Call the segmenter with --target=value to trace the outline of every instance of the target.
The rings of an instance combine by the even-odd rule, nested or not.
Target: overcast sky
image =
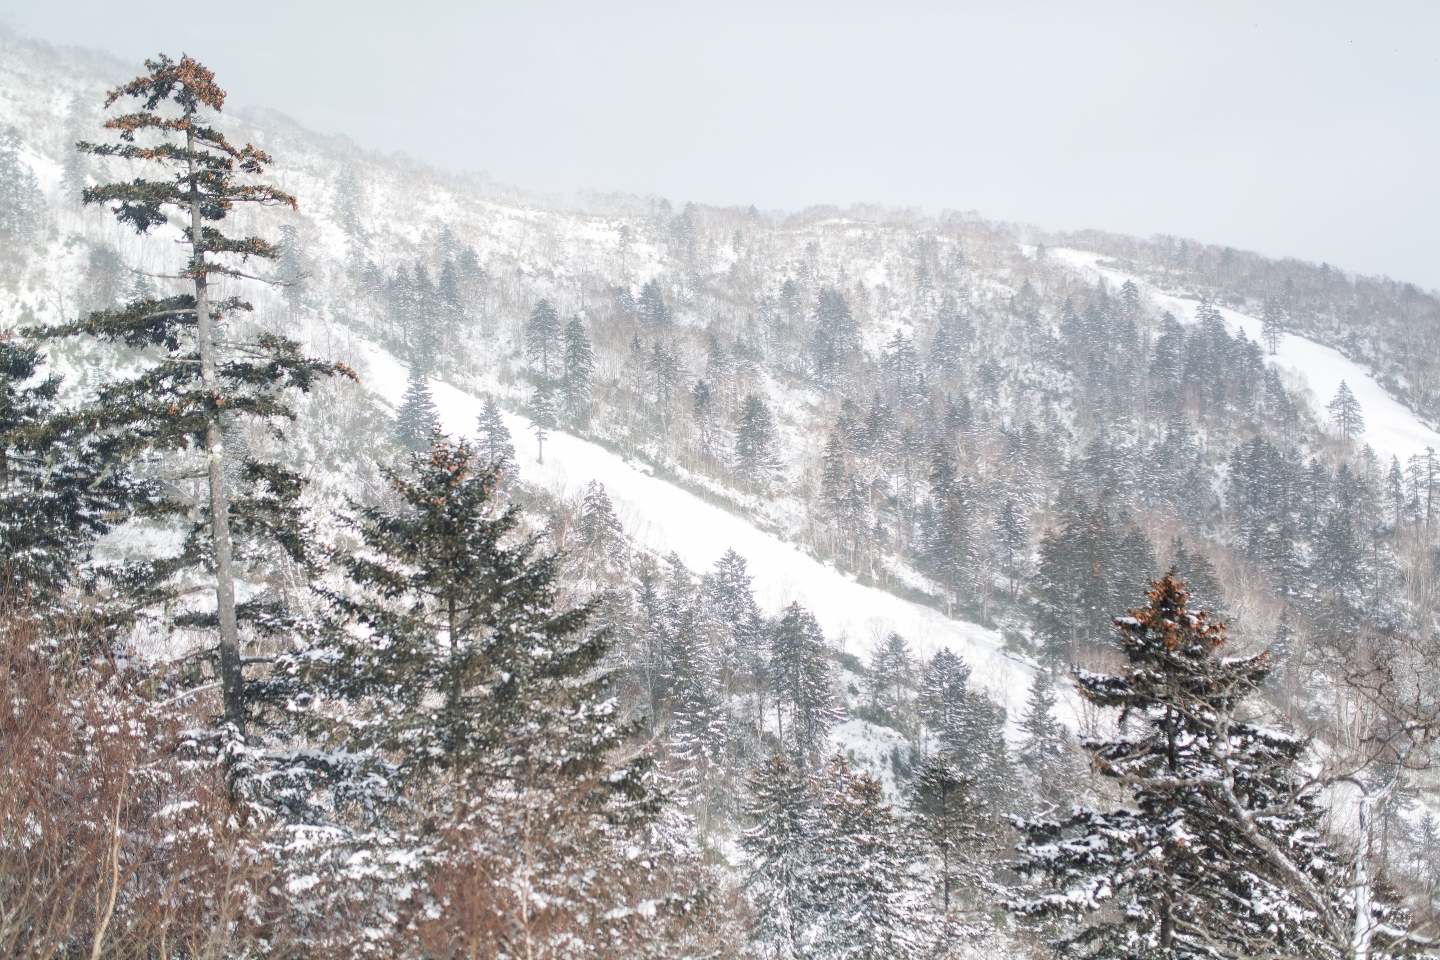
[[[864,202],[960,210],[1057,229],[1093,227],[1138,234],[1168,233],[1440,286],[1440,4],[1078,3],[679,3],[632,4],[285,2],[137,5],[105,0],[0,0],[0,16],[22,33],[60,43],[102,48],[137,62],[147,55],[186,52],[213,67],[233,106],[271,106],[322,132],[346,134],[366,148],[404,152],[448,170],[481,171],[529,190],[566,194],[585,188],[772,209]]]

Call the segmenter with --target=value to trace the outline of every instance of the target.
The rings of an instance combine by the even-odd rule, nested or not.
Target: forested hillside
[[[182,956],[1384,957],[1438,952],[1440,664],[1440,298],[1400,282],[1168,238],[1060,235],[960,214],[853,208],[784,213],[595,194],[554,202],[309,133],[275,113],[226,111],[218,80],[190,58],[133,66],[0,33],[0,521],[8,591],[0,623],[0,944],[13,955]]]

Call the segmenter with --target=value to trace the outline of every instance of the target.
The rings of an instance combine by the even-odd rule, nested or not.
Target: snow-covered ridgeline
[[[1288,334],[1281,339],[1276,355],[1265,359],[1283,373],[1294,377],[1312,391],[1317,409],[1322,411],[1344,380],[1361,405],[1366,428],[1360,440],[1370,446],[1385,465],[1394,455],[1404,464],[1411,456],[1424,454],[1427,448],[1440,450],[1440,434],[1420,421],[1411,410],[1395,399],[1365,369],[1336,350],[1300,336]],[[1168,294],[1138,278],[1098,264],[1100,254],[1058,247],[1046,253],[1092,277],[1101,277],[1116,289],[1128,279],[1182,322],[1194,322],[1200,302]],[[1260,342],[1262,321],[1256,318],[1215,305],[1232,333],[1241,329],[1249,339]]]
[[[666,555],[673,551],[691,570],[706,571],[730,548],[744,557],[754,580],[757,602],[770,614],[795,600],[812,610],[827,636],[851,653],[864,657],[874,636],[895,629],[925,656],[945,647],[961,655],[973,669],[973,681],[1008,709],[1013,724],[1022,714],[1034,670],[1004,653],[1001,635],[976,624],[953,620],[934,610],[857,583],[739,517],[653,475],[597,445],[556,430],[550,433],[544,445],[544,464],[539,463],[529,420],[505,413],[505,423],[514,438],[522,479],[566,496],[576,495],[593,479],[603,484],[625,524],[640,545]],[[406,366],[375,344],[357,340],[353,348],[364,364],[359,372],[363,384],[390,405],[398,405],[406,387]],[[456,435],[472,435],[482,399],[436,379],[430,385],[446,431]]]

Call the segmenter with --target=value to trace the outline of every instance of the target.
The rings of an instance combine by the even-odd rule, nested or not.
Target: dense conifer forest
[[[1386,958],[1440,954],[1440,375],[1440,297],[1400,282],[1170,238],[1048,233],[967,213],[819,208],[790,213],[591,194],[561,203],[309,133],[276,113],[226,111],[223,81],[190,56],[132,65],[0,34],[0,952],[12,957],[800,957]],[[720,514],[746,529],[748,546],[694,560]],[[616,460],[668,499],[638,497],[590,469]],[[855,598],[879,596],[933,629],[909,629]]]

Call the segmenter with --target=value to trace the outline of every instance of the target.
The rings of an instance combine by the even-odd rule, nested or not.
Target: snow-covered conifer
[[[768,674],[776,704],[777,724],[782,742],[794,744],[802,763],[814,759],[823,747],[830,728],[838,717],[832,666],[824,637],[813,615],[797,603],[791,603],[783,612],[771,632]]]
[[[504,473],[515,465],[515,452],[510,433],[503,420],[500,409],[493,397],[487,396],[477,419],[475,441],[477,452],[485,464],[497,467]]]
[[[425,371],[417,364],[412,364],[407,380],[406,390],[396,411],[396,438],[408,451],[418,451],[428,448],[433,441],[435,432],[440,426],[439,412],[433,400]]]
[[[1059,921],[1058,944],[1064,953],[1082,956],[1252,957],[1257,956],[1356,957],[1355,930],[1367,929],[1366,955],[1377,958],[1410,951],[1403,915],[1379,891],[1367,890],[1374,915],[1357,921],[1345,856],[1322,834],[1320,797],[1300,767],[1305,740],[1257,724],[1248,705],[1269,671],[1266,655],[1221,657],[1225,627],[1188,607],[1189,596],[1173,570],[1151,586],[1149,605],[1117,620],[1128,668],[1115,676],[1076,670],[1080,693],[1101,708],[1119,709],[1125,721],[1114,736],[1085,742],[1100,773],[1123,784],[1135,805],[1108,812],[1076,808],[1069,816],[1015,821],[1026,837],[1018,868],[1041,882],[1011,902],[1018,914]]]

